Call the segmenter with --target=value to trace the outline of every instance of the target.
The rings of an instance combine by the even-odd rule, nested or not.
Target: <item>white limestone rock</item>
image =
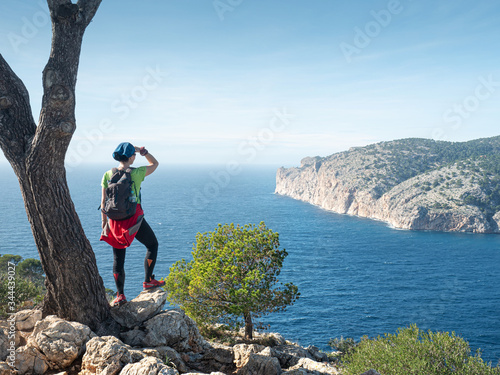
[[[144,353],[133,349],[115,337],[111,336],[104,336],[102,337],[93,337],[87,344],[87,349],[82,359],[82,365],[80,375],[102,374],[111,375],[117,375],[127,364],[141,361],[145,357]]]
[[[179,372],[175,369],[164,364],[160,359],[153,357],[146,357],[139,362],[131,364],[127,364],[120,373],[120,375],[179,375]]]
[[[185,315],[183,311],[178,309],[164,311],[150,319],[144,323],[146,334],[143,340],[143,346],[149,347],[164,346],[169,346],[180,352],[187,352],[191,351],[196,353],[201,351],[205,345],[205,341],[200,334],[196,325],[192,319]]]
[[[111,310],[111,314],[116,321],[123,327],[132,328],[140,326],[142,323],[156,315],[160,312],[165,304],[167,297],[167,293],[159,288],[154,288],[156,289],[142,291],[137,297],[126,303],[120,306],[112,307]]]
[[[34,330],[28,340],[27,346],[35,348],[47,358],[49,365],[51,369],[63,369],[71,365],[71,363],[85,352],[85,345],[95,334],[91,331],[89,327],[80,323],[67,321],[52,315],[36,323]]]

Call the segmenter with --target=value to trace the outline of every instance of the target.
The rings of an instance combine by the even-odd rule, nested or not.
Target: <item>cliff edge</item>
[[[234,343],[227,345],[215,341],[209,342],[202,337],[194,321],[178,309],[162,310],[166,300],[166,292],[160,289],[145,291],[124,305],[110,308],[113,317],[121,327],[120,337],[108,336],[98,336],[83,324],[64,320],[53,315],[42,318],[41,310],[24,310],[11,315],[8,319],[0,322],[0,375],[25,374],[91,375],[95,374],[122,375],[146,374],[151,375],[223,375],[227,374],[248,375],[257,374],[261,375],[298,374],[333,375],[340,374],[339,366],[335,361],[331,362],[327,355],[314,346],[304,347],[288,342],[278,333],[256,333],[255,340],[240,342],[237,334],[233,336]]]
[[[417,230],[428,230],[485,233],[500,233],[500,136],[464,142],[447,142],[412,138],[374,144],[364,147],[359,147],[325,157],[307,157],[301,160],[301,167],[279,168],[277,172],[275,193],[308,202],[334,212],[381,220],[397,228]]]

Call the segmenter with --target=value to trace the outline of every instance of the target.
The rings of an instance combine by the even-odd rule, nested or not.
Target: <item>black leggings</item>
[[[145,282],[150,282],[156,262],[158,247],[158,241],[153,231],[144,218],[135,238],[144,245],[146,246],[147,250],[144,262],[145,278]],[[124,290],[125,272],[124,268],[126,249],[121,249],[113,248],[114,261],[113,264],[113,271],[118,294],[123,294]]]

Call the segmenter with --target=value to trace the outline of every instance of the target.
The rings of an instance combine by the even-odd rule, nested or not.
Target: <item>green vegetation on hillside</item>
[[[366,189],[377,199],[394,187],[409,179],[421,176],[426,176],[411,185],[424,193],[434,191],[443,193],[449,189],[456,189],[465,188],[470,189],[452,202],[459,206],[467,205],[476,206],[489,219],[500,210],[500,136],[489,138],[479,139],[466,142],[448,142],[414,138],[383,142],[363,147],[354,148],[344,153],[335,154],[323,159],[328,160],[336,160],[341,163],[346,159],[346,165],[357,165],[358,169],[348,176],[357,181],[357,188]],[[428,208],[447,209],[453,207],[449,203],[437,202]]]
[[[25,308],[30,308],[38,304],[42,300],[45,293],[44,281],[45,277],[43,271],[40,261],[35,259],[24,259],[20,255],[5,254],[0,257],[0,319]]]
[[[344,375],[358,375],[370,369],[374,369],[380,373],[386,375],[500,375],[500,367],[493,367],[482,360],[479,351],[472,356],[469,343],[454,333],[443,332],[421,331],[415,324],[407,328],[399,328],[396,334],[386,334],[375,339],[369,339],[364,336],[358,344],[351,339],[336,339],[330,341],[330,345],[344,353],[340,359]]]
[[[398,140],[390,142],[384,142],[366,147],[366,154],[380,155],[380,160],[377,160],[376,168],[380,166],[381,161],[385,159],[385,164],[389,166],[390,170],[394,172],[399,180],[402,181],[422,173],[459,162],[465,167],[473,165],[475,161],[481,161],[477,167],[479,171],[491,174],[498,175],[500,171],[498,163],[500,152],[500,137],[480,139],[466,142],[448,142],[414,138]]]
[[[0,319],[5,318],[9,315],[18,311],[32,308],[39,304],[44,298],[46,291],[44,283],[45,281],[45,276],[40,260],[31,258],[25,259],[18,255],[6,254],[0,256]],[[113,290],[106,288],[107,299],[110,301],[114,300],[116,294]]]

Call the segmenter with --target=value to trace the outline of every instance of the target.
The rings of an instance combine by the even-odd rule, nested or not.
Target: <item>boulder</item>
[[[12,368],[5,362],[0,362],[0,375],[10,375],[14,373]]]
[[[278,375],[282,373],[281,367],[279,362],[277,358],[251,353],[246,360],[238,370],[236,374],[241,375]]]
[[[267,347],[258,354],[262,355],[277,358],[280,363],[281,368],[287,368],[298,363],[298,359],[289,354],[278,351],[271,347]]]
[[[29,337],[27,346],[35,348],[45,356],[51,369],[63,369],[71,365],[71,363],[85,352],[85,346],[88,340],[96,335],[85,325],[75,322],[69,322],[53,315],[51,315],[42,320],[37,322],[31,336]]]
[[[15,351],[15,349],[26,344],[26,340],[24,336],[28,336],[30,334],[28,332],[20,331],[16,328],[15,319],[15,315],[10,315],[7,320],[0,321],[0,361],[6,361],[7,357]]]
[[[207,350],[204,354],[202,360],[212,360],[218,363],[225,364],[232,364],[234,361],[234,350],[230,347],[215,347]]]
[[[296,345],[291,345],[287,344],[285,345],[280,345],[275,347],[269,348],[258,354],[274,357],[278,359],[282,368],[289,368],[297,365],[301,358],[306,358],[313,359],[313,357],[308,350]]]
[[[267,337],[274,341],[276,344],[277,345],[285,345],[286,343],[286,341],[284,337],[279,333],[273,332],[271,332],[267,334]]]
[[[317,348],[313,347],[309,347],[305,349],[301,347],[293,345],[284,345],[286,346],[268,347],[258,353],[258,355],[276,358],[279,361],[281,368],[285,368],[288,370],[284,374],[292,375],[305,374],[338,374],[337,368],[326,363],[318,362],[317,359],[323,359],[323,357]],[[311,358],[313,355],[315,359]]]
[[[246,345],[248,344],[238,344],[233,347],[236,368],[238,368],[237,373],[239,375],[251,375],[255,374],[264,375],[274,375],[281,374],[281,368],[279,360],[275,357],[258,354],[266,349],[264,346],[256,344]]]
[[[306,349],[297,345],[293,345],[287,344],[289,345],[282,345],[274,347],[275,350],[291,355],[298,358],[308,358],[313,359],[313,358],[309,351]]]
[[[328,357],[326,353],[321,352],[316,346],[308,346],[306,349],[313,358],[315,360],[319,362],[326,362],[328,361]]]
[[[189,364],[199,370],[206,372],[217,371],[221,371],[225,373],[233,373],[235,369],[234,360],[234,352],[232,347],[216,344],[211,344],[214,345],[210,348],[205,350],[202,357],[199,361],[199,365]]]
[[[145,357],[139,362],[131,364],[127,364],[120,373],[120,375],[179,375],[179,372],[175,369],[164,364],[160,359],[153,357]]]
[[[128,302],[120,306],[112,307],[111,310],[111,314],[117,323],[118,322],[122,327],[132,328],[140,326],[144,322],[159,313],[162,309],[166,301],[167,293],[161,289],[155,288],[157,289],[143,291],[135,298]]]
[[[304,369],[310,371],[314,373],[318,373],[324,375],[336,375],[340,373],[337,368],[328,364],[315,361],[311,359],[307,358],[300,358],[296,365],[287,370],[295,370]]]
[[[145,335],[142,346],[148,347],[169,346],[180,352],[187,352],[191,351],[196,353],[201,351],[206,344],[193,320],[185,315],[183,311],[178,309],[164,311],[150,319],[144,323],[145,329]]]
[[[17,373],[21,375],[24,374],[45,374],[49,367],[49,362],[47,358],[34,347],[22,346],[16,350],[15,367],[17,369]]]
[[[20,331],[32,331],[38,321],[42,320],[42,314],[41,310],[37,310],[31,309],[33,310],[24,310],[20,311],[15,314],[16,329]]]
[[[124,343],[125,343],[133,347],[142,346],[146,333],[142,330],[137,327],[136,328],[125,332],[120,333],[120,337]]]
[[[82,359],[82,365],[80,375],[98,374],[115,375],[119,373],[127,364],[141,361],[146,356],[139,351],[133,349],[118,339],[112,336],[104,336],[102,337],[93,337],[86,345],[87,349]]]
[[[234,356],[234,360],[236,367],[240,368],[248,361],[248,357],[253,353],[258,353],[264,350],[266,347],[262,345],[254,344],[238,344],[233,347]]]
[[[155,357],[161,360],[166,364],[171,367],[173,367],[179,371],[180,373],[184,373],[188,371],[188,369],[180,354],[172,348],[167,346],[160,346],[162,347],[157,347],[153,349],[151,348],[143,348],[139,350],[147,356]]]
[[[163,347],[158,347],[154,348],[160,353],[160,359],[164,359],[167,364],[172,363],[179,372],[184,373],[188,371],[187,367],[180,354],[174,349],[170,347],[166,346],[161,346]]]

